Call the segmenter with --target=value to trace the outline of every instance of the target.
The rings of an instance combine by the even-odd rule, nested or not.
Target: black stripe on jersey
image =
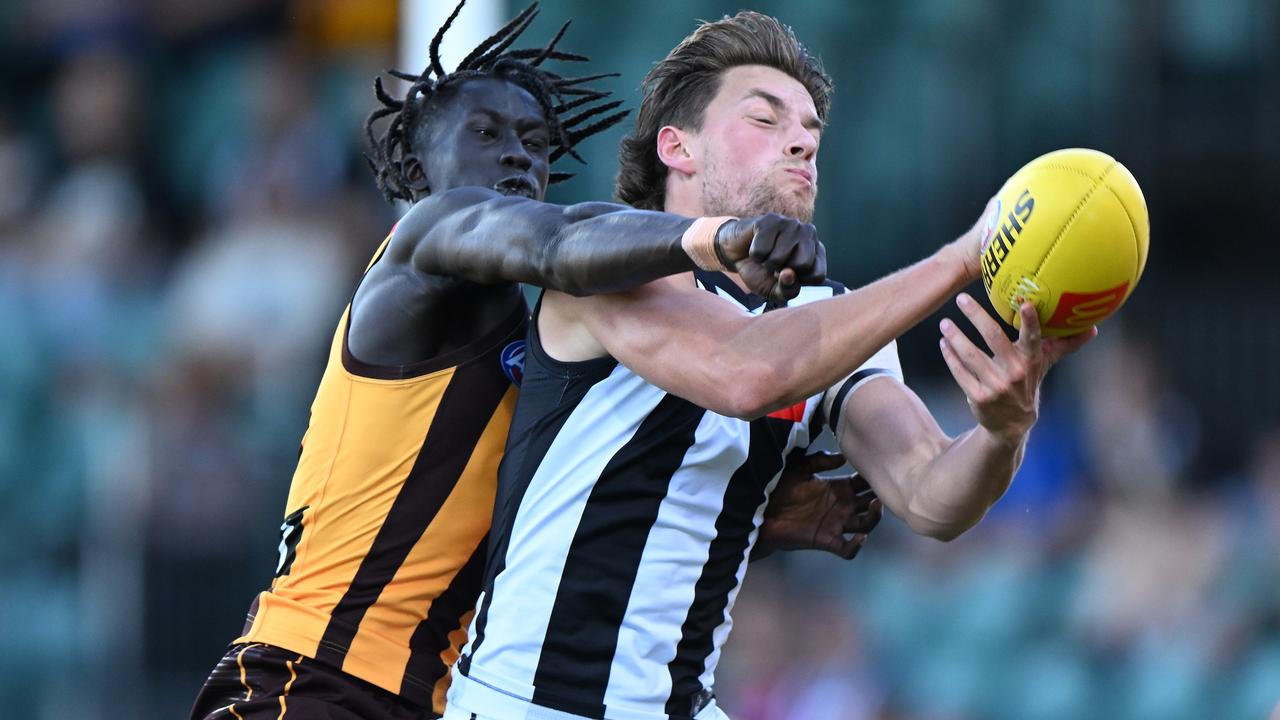
[[[476,361],[459,366],[442,395],[418,456],[349,587],[334,609],[317,651],[316,659],[340,668],[365,613],[377,600],[384,587],[392,579],[453,489],[500,402],[511,384],[499,369],[496,353],[487,353]]]
[[[592,488],[565,562],[534,679],[534,703],[594,718],[604,718],[604,697],[616,649],[619,632],[647,540],[673,476],[695,439],[695,432],[706,410],[675,396],[666,394],[640,425],[633,437],[611,458]]]
[[[810,447],[820,437],[824,424],[824,419],[822,411],[823,398],[819,397],[818,406],[811,415],[808,427],[808,440]],[[796,448],[796,450],[801,450],[801,448]]]
[[[435,685],[449,670],[440,656],[451,644],[449,634],[460,627],[462,617],[473,608],[479,591],[488,544],[482,540],[462,569],[456,574],[446,590],[433,600],[425,620],[419,624],[409,642],[411,654],[405,673],[401,694],[406,699],[424,706],[430,706]]]
[[[695,270],[695,279],[707,290],[715,295],[718,288],[748,310],[753,311],[757,308],[766,305],[766,299],[761,296],[744,291],[726,274],[718,272]],[[832,297],[843,294],[847,291],[847,287],[837,281],[827,280],[822,283],[823,287],[831,288]],[[782,306],[769,304],[764,311],[776,309]]]
[[[828,424],[833,434],[837,432],[837,423],[840,417],[843,405],[849,392],[861,381],[877,375],[890,374],[889,370],[882,368],[869,368],[855,372],[847,378],[835,395],[828,420]]]
[[[765,299],[760,296],[746,292],[724,273],[699,270],[695,270],[695,279],[708,291],[714,294],[720,294],[715,291],[718,288],[738,303],[749,310],[753,310],[765,304]]]
[[[737,572],[746,554],[757,508],[765,502],[767,486],[783,467],[769,417],[751,422],[749,458],[732,476],[727,486],[721,511],[716,521],[716,536],[709,548],[708,557],[695,587],[695,596],[681,630],[681,638],[669,667],[672,690],[664,711],[673,718],[687,718],[694,714],[693,704],[703,689],[699,680],[714,646],[713,631],[723,623],[730,594],[737,585]]]
[[[484,598],[475,618],[475,635],[470,644],[470,655],[463,655],[458,662],[459,671],[465,676],[469,670],[470,658],[482,645],[496,577],[505,569],[505,561],[515,517],[529,483],[564,424],[592,387],[609,376],[617,366],[616,360],[608,356],[580,362],[561,362],[550,357],[543,349],[537,329],[537,319],[540,308],[540,299],[529,326],[525,369],[520,398],[513,419],[506,449],[499,471],[498,489],[488,545],[490,549],[483,581]]]

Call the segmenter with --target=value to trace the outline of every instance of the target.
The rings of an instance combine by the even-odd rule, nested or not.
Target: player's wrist
[[[694,220],[682,235],[681,246],[697,267],[703,270],[721,272],[735,272],[737,263],[727,256],[720,240],[722,228],[731,221],[737,218],[724,216],[722,217],[701,217]]]
[[[962,237],[944,246],[933,256],[956,288],[963,287],[981,276],[980,269],[980,259],[967,235]]]
[[[733,218],[730,218],[716,224],[716,230],[712,237],[712,242],[717,260],[726,272],[736,272],[738,268],[736,261],[728,256],[726,252],[726,242],[722,239],[724,228],[732,222]]]
[[[1030,425],[1012,424],[1006,424],[996,427],[988,427],[984,425],[978,426],[990,443],[1002,451],[1016,452],[1024,446],[1030,431]]]

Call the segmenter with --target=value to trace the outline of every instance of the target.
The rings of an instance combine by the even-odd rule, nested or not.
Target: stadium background
[[[1145,188],[1152,222],[1151,257],[1139,292],[1093,344],[1052,373],[1026,464],[1007,497],[978,529],[948,545],[913,537],[888,518],[852,564],[814,554],[776,556],[751,568],[717,691],[736,720],[852,718],[1266,718],[1280,699],[1280,348],[1275,277],[1280,178],[1280,4],[1263,0],[758,1],[752,8],[779,15],[824,62],[838,85],[831,125],[823,140],[818,225],[830,251],[832,276],[857,285],[919,257],[964,228],[1003,179],[1029,158],[1062,146],[1098,147],[1125,162]],[[0,529],[0,716],[18,718],[181,718],[254,594],[271,576],[283,499],[333,324],[362,265],[396,216],[377,196],[359,154],[372,74],[395,63],[398,5],[387,0],[51,0],[0,5]],[[576,18],[566,45],[623,74],[612,86],[634,108],[642,73],[701,19],[738,10],[728,2],[548,0],[529,37],[544,39],[563,18]],[[900,342],[908,378],[951,430],[971,420],[936,351],[936,317]],[[610,195],[618,130],[581,148],[591,163],[549,197],[564,203]]]

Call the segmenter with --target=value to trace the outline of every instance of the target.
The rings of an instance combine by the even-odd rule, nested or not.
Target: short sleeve
[[[837,435],[837,424],[844,404],[852,393],[867,382],[878,377],[891,377],[900,382],[904,380],[895,340],[884,346],[853,372],[829,388],[823,395],[821,410],[828,426]]]

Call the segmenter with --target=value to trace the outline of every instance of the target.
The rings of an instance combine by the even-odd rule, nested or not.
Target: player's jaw
[[[762,182],[752,188],[745,205],[748,215],[758,215],[772,212],[795,218],[809,223],[813,218],[816,196],[816,185],[807,182],[804,187],[795,187],[794,181]]]
[[[817,186],[815,180],[805,180],[798,188],[795,180],[772,184],[763,184],[757,187],[752,197],[752,205],[756,207],[766,207],[770,209],[754,213],[775,212],[807,222],[811,222],[814,214],[817,192]],[[791,171],[784,171],[789,175]]]
[[[774,193],[780,196],[776,201],[791,208],[791,212],[773,210],[808,222],[812,219],[818,191],[818,177],[816,167],[811,163],[798,164],[793,162],[780,163],[776,171],[777,180],[773,185]]]
[[[808,222],[812,220],[817,193],[817,175],[812,165],[804,166],[789,162],[780,162],[768,171],[758,174],[743,172],[728,176],[717,171],[724,167],[718,165],[705,177],[701,190],[701,203],[705,214],[745,217],[770,213],[777,213]]]

